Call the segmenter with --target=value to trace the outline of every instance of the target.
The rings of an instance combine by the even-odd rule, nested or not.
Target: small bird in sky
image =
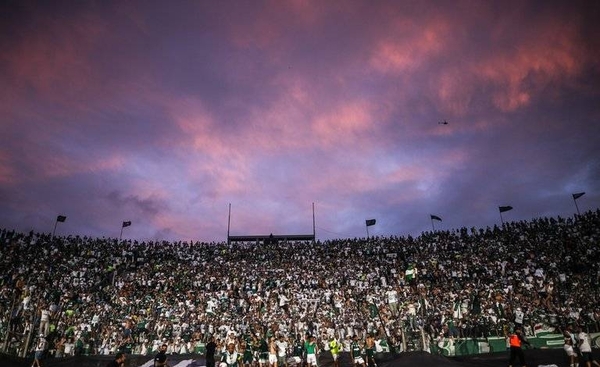
[[[445,120],[441,122],[438,122],[438,124],[442,125],[446,125],[449,123]]]

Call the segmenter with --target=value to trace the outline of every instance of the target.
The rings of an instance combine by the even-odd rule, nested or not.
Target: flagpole
[[[231,211],[231,203],[229,203],[228,219],[227,234],[227,240],[228,246],[230,243],[230,239],[229,241],[230,233],[230,229]]]
[[[119,242],[121,242],[123,231],[123,227],[124,229],[123,225],[122,225],[119,238]]]
[[[434,221],[432,217],[430,217],[432,226],[432,231],[435,232]]]
[[[502,215],[502,211],[499,211],[500,215],[501,221],[502,226],[504,226],[503,216]]]
[[[576,196],[573,196],[573,200],[575,204],[578,216],[579,214],[580,216],[580,212],[578,206],[577,201],[575,197]]]
[[[368,225],[366,225],[367,241],[369,238],[369,236]]]
[[[57,229],[58,217],[55,222],[54,228],[52,234],[52,240],[55,235],[56,227]]]
[[[385,327],[385,323],[380,313],[379,308],[375,302],[375,299],[372,299],[372,302],[375,307],[376,307],[378,316],[380,321],[383,326],[384,324],[384,332],[386,337],[386,341],[390,350],[391,353],[395,353],[395,349],[391,342],[390,341],[390,337],[387,330],[387,327]]]
[[[315,206],[313,201],[312,206],[312,210],[313,228],[313,242],[317,241],[316,240],[316,234],[315,217]]]

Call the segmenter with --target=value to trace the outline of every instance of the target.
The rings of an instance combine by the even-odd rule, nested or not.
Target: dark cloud
[[[128,209],[135,212],[139,212],[140,215],[144,217],[151,217],[157,215],[162,209],[166,209],[164,203],[150,198],[141,198],[133,195],[125,196],[117,191],[113,191],[108,194],[106,198],[110,205],[120,210]]]

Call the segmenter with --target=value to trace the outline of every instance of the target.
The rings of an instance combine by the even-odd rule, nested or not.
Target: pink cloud
[[[287,49],[294,46],[286,43],[285,32],[296,28],[303,32],[311,32],[311,27],[317,26],[329,10],[328,6],[321,6],[318,2],[306,1],[294,1],[284,2],[273,0],[259,4],[251,11],[240,14],[243,19],[230,25],[230,37],[233,44],[240,48],[247,48],[272,49],[276,45],[280,48]],[[252,17],[247,16],[252,13]]]
[[[429,95],[441,111],[453,116],[464,116],[471,108],[473,97],[483,91],[489,93],[490,103],[500,111],[509,112],[531,104],[549,84],[569,85],[592,60],[584,45],[579,24],[570,18],[560,18],[561,14],[537,14],[529,19],[523,19],[523,8],[496,18],[489,6],[477,6],[472,9],[462,6],[458,13],[452,10],[446,14],[429,13],[427,18],[410,19],[402,15],[388,24],[385,33],[380,33],[371,54],[369,64],[374,72],[398,76],[407,85],[417,82],[415,77],[427,75]],[[483,25],[482,19],[499,19]],[[479,38],[480,45],[472,43]]]
[[[81,157],[64,154],[44,155],[44,164],[39,165],[35,165],[35,171],[33,174],[29,173],[25,176],[16,177],[17,180],[21,182],[42,180],[44,179],[73,176],[79,173],[110,171],[117,170],[124,167],[126,161],[122,156],[117,154],[110,155],[104,154],[103,158],[86,157],[86,159],[81,159]],[[26,151],[24,158],[29,161],[34,162],[39,158],[40,152],[33,149]]]
[[[23,88],[32,87],[46,98],[59,101],[66,96],[77,99],[80,94],[99,82],[95,77],[97,74],[90,53],[94,48],[97,41],[106,35],[106,25],[98,19],[89,15],[83,14],[71,22],[60,22],[56,19],[35,17],[38,24],[36,31],[22,34],[22,40],[6,52],[4,57],[8,68],[8,74],[14,87]]]
[[[446,19],[436,17],[426,20],[414,20],[406,18],[401,18],[393,22],[386,31],[385,36],[378,40],[370,59],[370,65],[376,70],[383,73],[401,73],[427,67],[430,60],[438,56],[446,50],[448,33],[450,28]]]
[[[166,105],[173,123],[179,128],[182,134],[180,138],[172,143],[176,149],[175,152],[186,165],[187,174],[191,178],[208,176],[214,179],[218,178],[219,194],[238,193],[243,192],[249,188],[248,176],[251,176],[252,156],[247,152],[261,150],[261,138],[253,135],[251,130],[246,133],[229,135],[220,128],[218,122],[203,106],[202,101],[190,98],[180,100],[172,99]]]
[[[571,45],[567,46],[550,42],[541,46],[519,50],[512,54],[499,56],[497,60],[492,60],[478,68],[476,72],[486,81],[490,82],[499,88],[493,95],[493,104],[503,112],[513,111],[530,103],[532,99],[548,85],[554,82],[564,84],[567,79],[574,77],[581,71],[586,60],[580,58],[585,56]]]
[[[512,111],[528,105],[548,86],[552,84],[566,86],[571,85],[570,81],[578,76],[590,61],[576,24],[563,21],[555,17],[546,16],[536,21],[531,21],[529,26],[514,40],[513,47],[500,50],[471,65],[471,72],[484,82],[492,85],[497,89],[493,92],[492,101],[495,107],[504,112]],[[496,37],[502,37],[502,33],[496,32]]]
[[[465,70],[458,68],[450,68],[439,72],[438,78],[430,80],[430,87],[434,95],[437,91],[437,104],[439,109],[446,115],[456,117],[465,115],[470,109],[474,91],[476,86],[469,77],[465,77]],[[451,129],[444,129],[447,131]]]
[[[352,145],[365,140],[363,134],[368,130],[373,127],[373,120],[370,106],[365,101],[350,101],[334,107],[329,111],[324,112],[315,118],[312,124],[312,128],[322,145],[330,147],[342,145],[346,146],[352,144]]]

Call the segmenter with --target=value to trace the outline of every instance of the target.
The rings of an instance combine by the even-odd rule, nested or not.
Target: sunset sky
[[[499,206],[510,205],[515,209],[501,214],[505,222],[557,216],[570,217],[577,211],[571,194],[585,192],[576,202],[582,212],[600,208],[600,1],[286,1],[7,1],[0,3],[0,228],[52,233],[58,214],[68,218],[56,228],[56,234],[119,237],[123,220],[133,224],[123,230],[123,239],[226,241],[228,208],[231,203],[231,234],[312,234],[312,206],[314,202],[317,239],[366,237],[365,219],[377,219],[369,235],[416,235],[432,229],[430,214],[443,218],[434,225],[439,230],[500,225]]]

